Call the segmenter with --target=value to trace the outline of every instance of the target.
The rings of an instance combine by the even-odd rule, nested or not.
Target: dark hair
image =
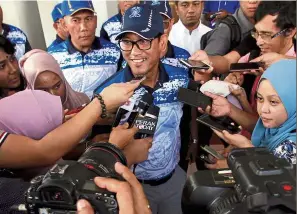
[[[295,21],[296,15],[296,2],[294,1],[262,1],[259,5],[256,11],[255,15],[255,19],[256,23],[263,19],[266,15],[270,15],[274,16],[277,15],[277,18],[273,21],[277,24],[275,25],[282,30],[284,29],[288,29],[295,28],[296,26],[296,19]]]
[[[11,43],[7,38],[2,35],[0,35],[0,49],[7,53],[8,54],[13,55],[15,53],[15,49],[14,44]]]

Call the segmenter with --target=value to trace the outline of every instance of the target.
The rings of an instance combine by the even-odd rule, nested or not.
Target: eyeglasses
[[[284,29],[282,30],[277,33],[273,35],[270,34],[272,33],[260,33],[255,30],[251,31],[251,33],[252,37],[256,39],[260,36],[263,40],[267,41],[271,41],[272,39],[277,37],[281,35],[287,31],[287,29]]]
[[[146,39],[142,39],[135,41],[133,41],[125,39],[121,39],[119,42],[120,49],[123,51],[131,51],[133,48],[135,44],[139,50],[149,50],[151,47],[152,42],[156,37],[148,40]]]

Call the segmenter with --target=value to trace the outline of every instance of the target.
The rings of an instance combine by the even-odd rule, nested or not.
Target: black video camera
[[[100,188],[94,183],[93,179],[97,176],[114,178],[120,180],[124,180],[114,171],[114,164],[117,162],[127,165],[125,157],[119,149],[109,143],[95,143],[88,148],[78,161],[64,161],[55,165],[43,176],[38,176],[31,180],[31,185],[27,192],[25,197],[27,213],[58,214],[67,213],[72,214],[76,213],[76,202],[80,199],[85,199],[89,201],[97,213],[104,214],[114,214],[118,213],[118,205],[116,199],[115,194]]]
[[[184,214],[192,213],[229,214],[267,213],[271,214],[296,213],[296,168],[285,160],[277,158],[265,148],[244,148],[242,149],[236,149],[232,150],[228,157],[228,164],[230,169],[200,171],[195,173],[188,178],[183,191],[182,204]]]

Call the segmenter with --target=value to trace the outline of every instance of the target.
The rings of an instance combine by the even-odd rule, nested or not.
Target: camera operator
[[[116,196],[119,206],[119,214],[151,214],[150,205],[149,207],[148,201],[145,195],[142,187],[135,176],[128,168],[121,164],[118,161],[115,165],[115,171],[123,177],[127,182],[125,182],[109,178],[97,177],[94,180],[97,186],[104,188],[111,192],[115,192]],[[95,214],[93,209],[88,201],[82,199],[77,202],[77,214]]]

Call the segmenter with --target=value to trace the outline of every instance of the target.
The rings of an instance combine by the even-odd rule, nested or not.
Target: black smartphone
[[[217,130],[220,131],[226,130],[227,131],[231,134],[235,134],[240,132],[241,130],[237,124],[230,119],[223,120],[219,118],[215,118],[210,116],[211,115],[204,114],[195,120],[209,127]]]
[[[179,88],[177,98],[179,101],[188,105],[196,107],[200,107],[204,110],[207,106],[211,106],[212,102],[212,99],[209,97],[200,92],[196,92],[189,89],[183,88]]]
[[[209,154],[218,159],[225,159],[225,157],[221,154],[214,150],[214,149],[207,145],[203,146],[200,146],[201,148],[202,149]]]
[[[206,155],[202,154],[199,156],[200,160],[201,160],[206,163],[209,164],[214,164],[217,163],[213,160],[210,160]]]
[[[205,63],[201,61],[191,60],[186,60],[180,59],[180,62],[186,66],[187,67],[193,69],[203,69],[207,70],[211,67]]]
[[[250,70],[259,70],[260,66],[261,68],[261,63],[253,62],[249,62],[251,63],[232,63],[230,66],[230,72],[242,72]]]

